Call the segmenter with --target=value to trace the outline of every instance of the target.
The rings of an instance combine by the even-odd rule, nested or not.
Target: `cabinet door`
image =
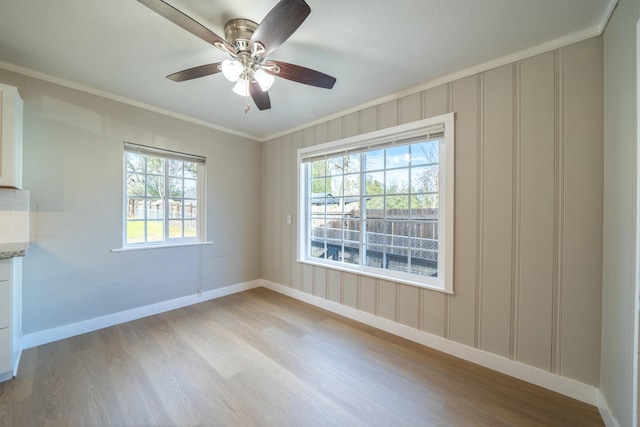
[[[1,375],[12,371],[12,367],[11,332],[11,328],[0,329],[0,377]]]
[[[22,162],[23,150],[22,146],[23,132],[23,102],[16,87],[0,84],[0,183],[1,186],[17,188],[22,188]]]
[[[0,259],[0,281],[9,281],[11,276],[11,259]]]
[[[6,328],[10,326],[11,320],[11,302],[10,281],[2,281],[0,284],[0,328]]]

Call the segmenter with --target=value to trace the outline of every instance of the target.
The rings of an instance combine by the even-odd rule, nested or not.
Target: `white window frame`
[[[303,148],[297,150],[298,174],[298,213],[297,261],[303,263],[324,267],[440,291],[453,294],[454,223],[455,134],[454,113],[448,113],[438,116],[351,137]],[[439,184],[438,273],[437,277],[431,277],[325,259],[312,257],[307,252],[311,214],[307,210],[310,193],[308,186],[305,159],[328,156],[355,150],[366,150],[374,147],[392,144],[423,137],[438,131],[445,134],[440,138],[439,161]],[[360,193],[362,198],[362,187]]]
[[[147,146],[125,142],[123,153],[123,206],[122,250],[131,250],[175,246],[183,246],[210,243],[205,241],[205,209],[206,205],[205,196],[205,186],[206,178],[205,157]],[[127,152],[133,152],[148,156],[159,157],[165,159],[164,177],[165,189],[163,201],[164,211],[163,225],[164,229],[164,240],[148,242],[127,243],[127,206],[128,202],[127,185]],[[197,202],[196,225],[196,237],[169,238],[168,224],[171,219],[168,212],[170,195],[168,189],[168,160],[176,160],[196,163],[197,171],[197,177],[196,198]],[[145,216],[144,222],[148,221]]]

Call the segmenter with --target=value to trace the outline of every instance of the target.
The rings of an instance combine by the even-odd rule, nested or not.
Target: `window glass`
[[[199,240],[200,217],[198,211],[198,202],[201,183],[200,176],[204,166],[203,161],[192,162],[179,158],[173,158],[170,152],[146,153],[143,149],[139,151],[125,148],[125,168],[126,196],[124,245],[152,244]]]
[[[437,277],[437,268],[427,268],[438,261],[438,238],[434,231],[439,213],[438,197],[438,153],[439,141],[424,141],[346,156],[341,154],[311,163],[308,175],[312,193],[308,207],[311,214],[310,257],[360,264],[360,228],[365,230],[362,243],[366,254],[365,265],[413,274]],[[365,211],[360,210],[360,176],[365,178],[366,188],[363,195]],[[358,170],[361,164],[367,165],[367,171]],[[416,153],[413,163],[411,153]],[[329,175],[324,177],[323,170]],[[348,158],[348,167],[344,167]]]
[[[433,133],[425,131],[425,136],[419,136],[413,128],[406,139],[390,137],[387,143],[377,134],[374,147],[367,146],[366,135],[345,142],[343,146],[333,142],[299,150],[301,173],[301,217],[299,222],[302,233],[299,259],[330,265],[378,277],[451,291],[453,283],[444,281],[452,276],[451,263],[445,263],[445,256],[452,257],[453,242],[443,240],[452,236],[453,219],[452,202],[448,206],[442,202],[453,199],[453,114],[443,115],[440,127],[425,123],[425,128],[437,130]],[[335,152],[321,152],[324,145]],[[312,153],[305,162],[306,152]]]

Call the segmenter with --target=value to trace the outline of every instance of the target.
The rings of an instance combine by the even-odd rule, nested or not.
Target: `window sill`
[[[214,242],[190,242],[188,243],[162,244],[154,245],[149,245],[133,246],[111,249],[111,252],[123,252],[144,250],[157,249],[161,249],[192,246],[212,245]]]
[[[446,289],[442,287],[435,285],[392,275],[382,274],[371,270],[360,268],[350,268],[347,266],[339,265],[332,263],[327,263],[320,261],[316,261],[305,259],[298,259],[297,262],[314,266],[346,272],[357,275],[371,277],[377,279],[384,280],[396,283],[399,283],[435,291],[453,295],[454,294],[453,290]]]

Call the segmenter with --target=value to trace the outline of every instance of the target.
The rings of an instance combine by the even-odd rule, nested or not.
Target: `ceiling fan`
[[[308,68],[280,61],[271,60],[265,58],[293,34],[310,13],[311,9],[303,0],[280,0],[259,25],[253,21],[245,19],[234,19],[227,22],[224,29],[225,40],[179,10],[162,0],[138,0],[138,1],[177,25],[197,36],[230,55],[231,59],[187,69],[168,75],[168,79],[178,82],[189,80],[222,72],[228,80],[235,83],[233,91],[242,96],[251,97],[260,111],[272,108],[268,92],[274,81],[274,76],[280,77],[296,82],[322,88],[331,89],[337,80],[333,77]],[[244,113],[249,111],[248,103]]]

